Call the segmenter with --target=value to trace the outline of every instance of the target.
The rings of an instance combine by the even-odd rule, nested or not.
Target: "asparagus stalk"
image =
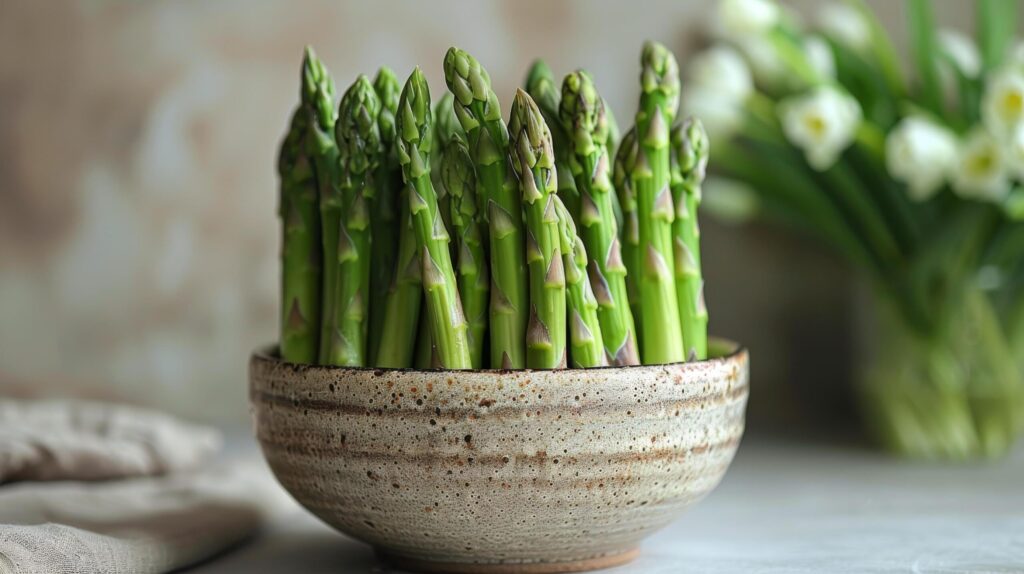
[[[434,107],[434,137],[431,153],[431,166],[440,165],[441,157],[445,148],[454,136],[464,133],[453,110],[453,98],[448,91],[440,98]],[[439,169],[432,169],[431,174],[431,179],[437,195],[441,215],[447,229],[451,229],[452,225],[451,207],[447,189],[442,181]],[[453,260],[457,258],[456,246],[453,242],[450,246]]]
[[[490,278],[484,240],[486,229],[482,211],[478,207],[476,175],[466,142],[461,134],[455,134],[445,148],[440,165],[441,177],[450,197],[452,222],[456,235],[458,270],[458,283],[460,296],[469,326],[470,355],[473,368],[483,368],[483,352],[488,319],[488,301],[490,290]]]
[[[409,203],[410,190],[405,185],[400,193],[399,201],[400,209],[397,263],[392,275],[392,279],[386,295],[382,338],[375,365],[382,368],[407,368],[413,366],[423,295],[421,259],[412,222]]]
[[[321,297],[321,310],[318,363],[327,364],[330,353],[330,343],[334,338],[335,295],[337,291],[338,271],[338,239],[343,206],[338,171],[339,151],[334,136],[336,113],[334,106],[335,90],[333,80],[311,48],[307,47],[303,65],[303,97],[313,111],[307,146],[309,153],[313,158],[318,190],[323,261]]]
[[[701,186],[705,176],[709,150],[709,140],[700,120],[689,118],[673,128],[671,138],[674,155],[672,194],[676,211],[673,226],[673,244],[675,261],[676,289],[686,360],[703,360],[707,358],[707,331],[708,315],[704,300],[700,252],[700,234],[697,212],[701,199]]]
[[[637,365],[639,361],[634,322],[629,303],[626,283],[627,269],[623,262],[613,204],[613,192],[610,179],[609,158],[606,148],[608,133],[606,108],[589,75],[581,70],[567,76],[563,82],[560,118],[569,139],[572,156],[571,166],[576,179],[580,200],[577,216],[586,250],[590,253],[589,276],[598,302],[604,348],[612,365]]]
[[[489,240],[491,257],[490,346],[490,365],[505,368],[523,368],[526,363],[525,343],[528,301],[526,263],[524,249],[524,226],[519,198],[508,170],[509,137],[497,97],[491,87],[489,76],[476,59],[467,53],[454,47],[446,53],[444,68],[447,86],[454,96],[453,109],[466,133],[470,153],[475,165],[481,194],[487,201],[486,217],[489,223]]]
[[[374,199],[376,189],[373,176],[383,153],[378,121],[381,104],[369,79],[361,74],[342,97],[335,126],[335,138],[338,148],[338,184],[341,206],[337,226],[337,240],[335,257],[326,261],[327,267],[336,267],[335,290],[326,292],[324,296],[332,298],[330,334],[324,364],[348,366],[365,366],[370,273],[371,241],[369,206]]]
[[[558,183],[557,193],[569,207],[571,213],[576,213],[579,205],[579,198],[574,180],[574,175],[570,166],[570,151],[568,138],[559,119],[560,94],[552,71],[542,59],[537,59],[531,66],[526,79],[525,88],[528,94],[534,99],[551,131],[554,146]]]
[[[454,98],[451,92],[445,92],[434,107],[435,130],[435,140],[434,144],[435,157],[439,157],[455,136],[460,136],[465,138],[465,133],[455,113],[454,104]]]
[[[631,129],[622,138],[615,160],[613,175],[613,181],[621,211],[622,223],[620,235],[622,259],[627,270],[626,281],[627,295],[634,323],[634,332],[637,339],[638,347],[643,348],[642,314],[640,308],[639,281],[640,264],[639,231],[636,197],[636,192],[628,170],[635,161],[639,150],[635,135],[635,129]]]
[[[603,101],[605,112],[606,121],[608,129],[608,134],[606,146],[608,151],[608,156],[613,159],[616,155],[621,136],[620,128],[612,109],[608,104],[607,101]]]
[[[392,70],[382,66],[374,79],[374,89],[381,103],[381,107],[378,122],[384,153],[374,176],[374,183],[377,189],[371,208],[371,249],[370,292],[371,298],[387,293],[392,282],[398,255],[398,235],[395,230],[399,223],[400,208],[398,202],[402,188],[401,171],[395,146],[395,117],[401,86]],[[369,308],[368,365],[376,365],[384,327],[386,305],[374,303]]]
[[[543,369],[565,368],[566,363],[566,302],[565,283],[556,200],[557,179],[551,134],[537,105],[527,93],[520,89],[514,98],[509,125],[511,164],[519,180],[527,230],[527,242],[526,257],[529,268],[530,317],[526,340],[527,367]]]
[[[574,368],[585,368],[603,366],[608,364],[602,340],[602,328],[598,314],[598,301],[595,297],[587,272],[588,258],[584,243],[577,234],[576,227],[571,215],[562,201],[556,195],[554,199],[558,216],[569,317],[570,363]]]
[[[279,214],[282,220],[282,298],[280,330],[280,356],[287,362],[313,364],[317,362],[319,347],[320,296],[322,263],[320,240],[320,227],[316,181],[305,141],[309,133],[312,110],[304,102],[293,113],[289,130],[280,150],[278,166],[280,178]]]
[[[429,89],[421,70],[417,67],[407,81],[401,95],[397,125],[399,155],[405,182],[409,187],[409,205],[422,262],[422,278],[431,336],[440,366],[451,369],[472,369],[466,322],[462,308],[448,245],[449,235],[440,216],[436,193],[431,182],[429,161],[433,136],[432,118]]]
[[[636,116],[636,135],[640,149],[629,170],[636,193],[639,234],[639,289],[643,336],[642,360],[644,364],[672,363],[685,360],[675,287],[672,233],[673,208],[670,187],[670,150],[669,127],[673,121],[678,104],[680,90],[677,64],[673,55],[662,45],[649,41],[644,44],[642,59],[640,107]]]

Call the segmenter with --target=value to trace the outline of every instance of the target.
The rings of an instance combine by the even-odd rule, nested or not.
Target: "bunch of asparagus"
[[[673,126],[679,101],[679,73],[674,56],[664,46],[648,41],[641,56],[641,97],[634,127],[621,138],[613,116],[587,71],[567,74],[559,90],[551,70],[540,60],[530,69],[524,89],[517,90],[507,124],[486,70],[468,53],[452,47],[443,58],[448,92],[433,106],[427,82],[418,67],[401,87],[392,70],[381,68],[373,81],[360,75],[335,104],[335,83],[310,47],[305,50],[300,98],[279,155],[280,213],[283,229],[280,351],[284,360],[297,363],[376,367],[546,369],[668,363],[707,358],[707,313],[704,306],[697,216],[709,147],[701,122],[690,118]]]

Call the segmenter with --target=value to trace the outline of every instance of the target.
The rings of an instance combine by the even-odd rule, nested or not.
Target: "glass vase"
[[[873,358],[861,384],[862,412],[868,429],[888,448],[898,454],[917,458],[948,459],[994,458],[1005,454],[1024,429],[1024,379],[1010,343],[989,298],[979,289],[971,288],[936,311],[944,317],[941,327],[928,332],[912,328],[897,307],[883,297],[879,308]]]

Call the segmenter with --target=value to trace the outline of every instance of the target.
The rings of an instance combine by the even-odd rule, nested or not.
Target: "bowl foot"
[[[480,564],[476,563],[444,562],[417,559],[392,554],[378,549],[377,554],[384,561],[400,569],[431,574],[555,574],[590,571],[608,568],[625,564],[635,559],[639,554],[638,546],[623,553],[586,559],[563,562],[501,563]]]

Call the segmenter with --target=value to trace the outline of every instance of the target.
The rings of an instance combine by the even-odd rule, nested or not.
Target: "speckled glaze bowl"
[[[259,443],[280,483],[307,509],[338,530],[373,545],[382,556],[402,568],[431,572],[540,573],[583,571],[624,563],[636,556],[640,540],[664,526],[713,489],[725,473],[741,440],[748,389],[748,354],[734,344],[716,340],[711,361],[671,365],[551,371],[436,371],[360,369],[295,365],[280,361],[272,351],[255,353],[250,364],[250,397]]]

